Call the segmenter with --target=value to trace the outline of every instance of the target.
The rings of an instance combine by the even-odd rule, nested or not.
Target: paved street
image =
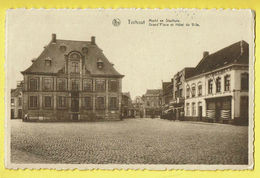
[[[247,164],[248,140],[248,128],[244,126],[238,126],[210,123],[171,121],[158,119],[127,119],[123,121],[93,122],[50,123],[30,123],[19,120],[12,120],[11,145],[11,161],[14,163],[75,163],[98,164],[114,163],[133,164]]]

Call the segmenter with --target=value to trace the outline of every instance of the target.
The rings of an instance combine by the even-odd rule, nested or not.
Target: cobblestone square
[[[197,122],[177,121],[171,121],[165,120],[144,118],[146,119],[128,119],[121,121],[95,122],[78,122],[56,123],[37,123],[23,122],[20,120],[11,120],[11,163],[55,163],[88,164],[191,164],[248,164],[248,127],[222,124]]]

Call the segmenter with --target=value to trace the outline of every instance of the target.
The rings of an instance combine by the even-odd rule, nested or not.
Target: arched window
[[[226,75],[224,78],[224,90],[226,91],[230,91],[230,75]]]
[[[216,90],[217,94],[219,92],[221,92],[221,78],[219,76],[216,80]]]
[[[98,69],[102,69],[104,66],[103,61],[100,59],[98,59],[97,63],[97,67]]]
[[[72,62],[72,72],[75,73],[79,73],[79,63],[77,62]]]
[[[190,88],[188,84],[186,87],[186,98],[189,98],[190,96]]]
[[[195,97],[196,93],[196,84],[192,84],[191,91],[192,97]]]
[[[198,87],[198,96],[202,96],[202,83],[200,82],[199,81],[197,85]]]
[[[210,79],[208,81],[208,94],[212,94],[213,86],[213,81],[214,80]]]

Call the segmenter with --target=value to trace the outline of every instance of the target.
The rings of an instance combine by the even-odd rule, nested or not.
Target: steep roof
[[[19,96],[22,91],[22,88],[17,88],[15,89],[11,89],[11,97],[15,97]]]
[[[85,47],[89,50],[85,55],[84,61],[86,68],[90,73],[91,75],[100,76],[107,76],[122,77],[124,76],[117,72],[113,66],[108,60],[105,56],[100,48],[95,44],[93,44],[89,41],[79,41],[67,40],[55,39],[55,42],[51,41],[44,49],[38,58],[37,57],[31,66],[21,73],[24,73],[22,74],[31,73],[54,74],[56,74],[65,67],[65,55],[68,55],[70,52],[75,51],[82,52],[82,48]],[[102,69],[98,69],[97,64],[97,60],[102,60],[104,66]],[[49,66],[45,65],[45,59],[51,60],[51,65]],[[65,46],[66,50],[65,52],[60,49],[60,46]]]
[[[162,89],[147,89],[145,96],[146,95],[158,95],[162,94]]]
[[[212,54],[205,56],[199,63],[195,68],[193,73],[190,77],[204,73],[232,64],[248,64],[249,62],[249,46],[247,42],[243,41],[238,41],[240,42],[235,43],[216,52]]]
[[[122,95],[127,97],[131,99],[130,92],[122,92]]]

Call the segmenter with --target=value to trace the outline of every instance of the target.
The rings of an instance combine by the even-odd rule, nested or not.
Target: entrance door
[[[22,116],[22,109],[18,109],[18,118],[20,118],[21,120]]]
[[[72,92],[71,95],[71,105],[72,119],[74,120],[78,120],[79,104],[79,92]]]
[[[220,122],[219,121],[221,117],[221,112],[220,114],[221,110],[221,108],[222,104],[221,101],[217,101],[216,104],[216,118],[215,116],[216,122]]]
[[[198,108],[198,112],[199,120],[202,121],[202,106],[199,106]]]
[[[241,96],[240,103],[240,112],[241,120],[241,124],[248,124],[248,113],[249,115],[248,107],[249,109],[248,100],[248,96]]]
[[[15,118],[14,117],[14,109],[11,109],[11,119]]]
[[[78,112],[79,110],[79,99],[73,98],[72,97],[71,104],[71,111],[74,112]]]

